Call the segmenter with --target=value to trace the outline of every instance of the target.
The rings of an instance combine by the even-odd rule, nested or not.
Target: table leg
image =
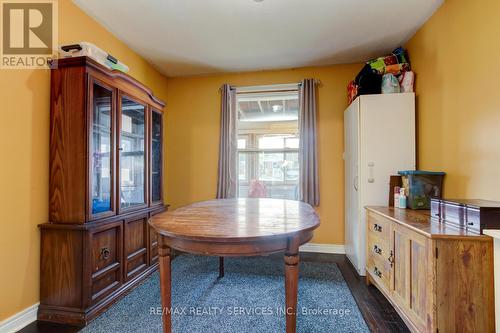
[[[297,298],[298,286],[299,261],[298,248],[298,239],[291,238],[288,242],[287,250],[285,254],[285,286],[286,308],[286,333],[295,333],[296,331]]]
[[[163,332],[166,333],[171,333],[171,249],[167,246],[163,240],[163,236],[159,235],[159,243],[158,247],[159,255],[160,277],[161,298],[162,302],[162,310]]]
[[[223,278],[224,276],[224,257],[219,257],[219,278]]]

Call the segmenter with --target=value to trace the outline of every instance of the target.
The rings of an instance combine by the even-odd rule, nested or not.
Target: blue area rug
[[[218,279],[218,258],[188,255],[181,255],[172,262],[172,318],[173,332],[205,333],[248,332],[270,333],[285,332],[284,261],[267,257],[225,258],[225,278]],[[302,262],[300,266],[298,305],[298,332],[370,332],[338,267],[334,264]],[[157,271],[151,277],[81,331],[86,333],[117,332],[162,332],[159,278]]]

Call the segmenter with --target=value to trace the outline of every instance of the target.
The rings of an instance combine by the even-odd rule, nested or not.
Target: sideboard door
[[[413,324],[421,332],[427,331],[428,322],[431,315],[433,291],[432,269],[433,265],[431,247],[429,239],[409,229],[394,223],[392,231],[392,241],[394,253],[393,279],[391,284],[392,288],[392,295],[398,305],[404,309]]]
[[[124,273],[125,273],[124,277],[125,281],[129,281],[144,271],[147,267],[149,258],[148,253],[148,236],[149,228],[147,214],[144,216],[135,216],[125,219],[124,224],[124,267],[125,265]]]
[[[401,227],[393,222],[392,231],[393,257],[394,255],[393,264],[393,271],[391,285],[391,289],[394,298],[398,304],[404,307],[409,308],[410,291],[409,287],[410,283],[410,242],[408,233],[406,228]]]
[[[91,273],[90,282],[91,289],[90,294],[91,300],[91,304],[96,304],[104,299],[122,286],[123,282],[122,276],[123,262],[122,258],[123,238],[123,228],[122,223],[118,221],[107,225],[102,225],[92,230],[89,234],[90,266]]]
[[[433,285],[432,276],[433,266],[432,253],[429,239],[419,234],[410,231],[410,305],[410,315],[414,323],[423,331],[427,331],[427,324],[431,314],[431,300],[434,292],[431,287]]]

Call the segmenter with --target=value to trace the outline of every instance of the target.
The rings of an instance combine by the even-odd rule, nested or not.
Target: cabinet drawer
[[[367,251],[367,255],[369,256],[373,256],[381,260],[388,260],[391,254],[391,249],[389,240],[382,240],[377,237],[368,237],[367,246],[368,246]]]
[[[138,218],[137,217],[125,220],[124,227],[124,235],[125,267],[125,280],[127,281],[132,279],[146,269],[148,264],[148,229],[147,216]]]
[[[442,203],[440,208],[441,210],[441,218],[448,223],[452,224],[461,228],[465,228],[465,207],[464,205],[448,202],[450,203]]]
[[[477,209],[471,208],[467,208],[466,213],[467,211],[466,217],[467,215],[467,228],[468,230],[474,232],[479,233],[481,232],[480,221],[480,211]]]
[[[90,239],[92,272],[91,279],[91,299],[92,303],[96,303],[118,288],[122,283],[122,237],[122,222],[117,222],[94,230],[89,234]]]
[[[369,212],[368,217],[368,227],[367,225],[368,232],[368,238],[376,238],[380,240],[380,242],[385,242],[387,246],[389,245],[390,235],[390,229],[391,221],[377,214]]]
[[[377,257],[374,255],[369,255],[367,259],[367,270],[374,279],[376,283],[377,283],[382,287],[388,291],[390,286],[390,282],[391,268],[390,264],[388,260]]]

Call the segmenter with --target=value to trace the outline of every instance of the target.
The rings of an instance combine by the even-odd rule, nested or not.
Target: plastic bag
[[[404,48],[400,47],[395,49],[391,54],[368,61],[367,63],[371,68],[373,70],[382,75],[388,73],[398,75],[404,72],[411,70],[408,54]]]
[[[410,93],[414,91],[414,72],[412,71],[407,71],[400,75],[399,79],[400,89],[402,93]]]
[[[355,82],[358,86],[358,95],[375,94],[381,94],[381,87],[382,75],[378,74],[375,70],[373,70],[367,63],[358,74],[355,79]]]
[[[351,81],[348,86],[347,88],[348,94],[348,104],[351,104],[358,95],[358,87],[354,81]]]
[[[400,91],[400,87],[398,79],[392,74],[388,73],[383,75],[382,80],[382,93],[384,94],[395,93],[399,93]]]

